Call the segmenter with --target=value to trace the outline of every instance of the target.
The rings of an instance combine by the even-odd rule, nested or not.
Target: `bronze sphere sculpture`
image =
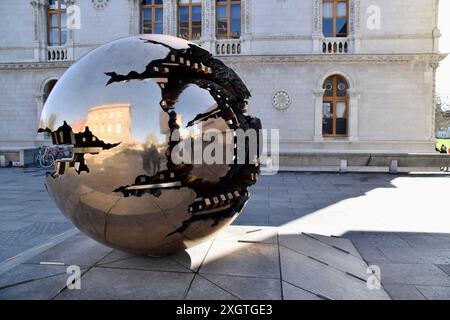
[[[68,69],[55,86],[43,109],[39,130],[51,135],[56,154],[54,171],[48,174],[46,180],[46,188],[65,216],[80,230],[99,242],[117,249],[142,254],[162,255],[187,248],[207,239],[236,218],[249,198],[248,187],[256,182],[259,171],[258,159],[250,155],[249,145],[237,146],[236,131],[260,130],[261,126],[259,119],[246,115],[249,91],[237,74],[207,51],[192,43],[175,37],[160,35],[140,35],[119,39],[93,50]],[[183,150],[176,160],[173,155],[180,143],[186,148],[205,150],[208,146],[204,139],[205,128],[224,136],[234,132],[234,137],[222,140],[222,146],[232,152],[232,161],[224,162],[186,161],[195,158]]]

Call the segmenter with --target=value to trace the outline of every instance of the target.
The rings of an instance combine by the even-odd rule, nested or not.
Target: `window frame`
[[[67,41],[67,26],[64,28],[62,27],[61,18],[62,14],[66,14],[66,5],[64,2],[64,7],[61,6],[63,5],[61,1],[62,0],[56,0],[57,5],[56,9],[51,8],[50,0],[49,2],[48,0],[47,19],[47,45],[50,46],[62,46],[66,45]],[[58,40],[56,45],[51,43],[50,38],[51,40],[51,33],[53,29],[56,29],[57,31],[58,36]],[[55,28],[51,24],[51,19],[55,14],[57,17],[57,24]],[[62,33],[64,29],[66,31],[66,42],[62,43]]]
[[[322,106],[326,103],[332,103],[333,107],[332,134],[325,134],[322,127],[322,134],[324,138],[347,138],[349,135],[349,104],[350,100],[348,95],[349,85],[348,81],[341,75],[337,74],[338,75],[333,75],[326,78],[323,84],[323,88],[325,89],[325,85],[328,80],[332,79],[333,83],[333,89],[332,96],[325,96],[325,91],[322,101]],[[336,134],[337,125],[336,127],[337,113],[337,102],[345,102],[345,113],[344,111],[346,122],[346,134]],[[337,84],[338,80],[345,82],[346,86],[346,95],[343,97],[339,97],[337,94]],[[324,116],[323,111],[323,107],[322,108],[322,125],[323,123]]]
[[[163,3],[159,4],[155,4],[155,0],[151,0],[151,4],[143,4],[143,1],[141,1],[140,20],[140,33],[145,34],[144,29],[144,13],[145,9],[150,9],[151,11],[151,32],[146,34],[154,34],[155,29],[155,25],[156,19],[155,21],[156,13],[156,9],[162,9],[163,11],[163,26],[164,24],[164,5]],[[164,34],[164,29],[163,32]]]
[[[241,37],[242,33],[242,1],[240,0],[227,0],[225,1],[216,1],[216,35],[217,39],[238,39]],[[239,19],[241,24],[240,28],[241,32],[239,36],[239,38],[233,38],[231,35],[231,6],[236,4],[240,4],[240,9],[241,15]],[[220,6],[224,6],[226,7],[227,15],[227,36],[225,37],[219,37],[218,26],[218,20],[219,22],[218,15],[218,7]]]
[[[324,33],[324,37],[328,38],[331,37],[341,37],[343,38],[348,37],[349,33],[349,0],[322,0],[322,12],[325,3],[332,3],[333,5],[333,19],[332,17],[333,23],[333,32],[332,36],[326,36]],[[338,3],[340,3],[341,2],[345,2],[346,4],[346,15],[345,17],[347,21],[346,25],[346,29],[345,36],[338,36],[337,27],[337,20],[338,18],[337,13]],[[322,18],[322,26],[323,24],[323,16]]]
[[[180,29],[180,7],[188,7],[188,38],[184,40],[199,40],[200,39],[202,35],[200,29],[200,37],[197,39],[198,38],[193,39],[192,21],[192,11],[193,7],[197,6],[200,7],[201,12],[200,23],[201,29],[202,27],[202,1],[200,0],[191,0],[187,3],[182,3],[181,4],[179,0],[177,2],[177,33],[180,38],[181,38]]]

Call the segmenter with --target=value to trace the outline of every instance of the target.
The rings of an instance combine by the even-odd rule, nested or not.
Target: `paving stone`
[[[371,264],[373,263],[390,262],[389,260],[378,247],[368,246],[370,247],[362,246],[358,246],[357,249],[360,254],[364,259],[367,263]]]
[[[393,300],[425,300],[425,297],[421,293],[415,286],[411,285],[386,284],[383,285],[385,289],[389,294]]]
[[[279,279],[269,279],[249,277],[226,276],[203,274],[204,277],[220,287],[231,293],[240,299],[245,300],[281,300],[281,284]]]
[[[205,261],[200,269],[199,273],[210,274],[230,275],[243,276],[252,276],[266,278],[280,278],[280,271],[278,249],[276,245],[266,244],[241,243],[228,241],[215,241],[212,246],[207,255]]]
[[[280,247],[282,279],[296,286],[319,295],[333,299],[390,299],[384,290],[369,290],[366,285],[366,281],[362,281],[307,257],[285,248]]]
[[[79,234],[29,260],[29,262],[35,263],[46,262],[63,262],[68,265],[88,266],[92,266],[106,256],[106,255],[113,250],[83,235]]]
[[[450,300],[450,287],[448,286],[417,286],[418,289],[427,299],[432,300]]]
[[[421,234],[413,233],[415,234],[403,233],[399,233],[399,236],[408,243],[411,247],[415,248],[446,249],[450,249],[450,235],[446,234]]]
[[[21,230],[22,229],[32,224],[32,222],[17,221],[15,220],[13,221],[2,221],[0,224],[0,232],[15,231]]]
[[[26,250],[27,250],[27,246],[17,246],[9,245],[3,246],[5,245],[0,245],[0,262],[6,261],[7,260],[17,255]]]
[[[310,233],[311,234],[306,234],[318,240],[331,246],[334,246],[348,252],[356,257],[361,258],[361,256],[358,251],[350,240],[343,238],[326,236],[318,234]]]
[[[0,289],[0,300],[49,300],[56,296],[66,285],[66,282],[68,277],[67,273],[62,275],[58,275],[26,283],[2,289]]]
[[[409,244],[404,240],[397,234],[393,233],[379,232],[349,232],[344,237],[350,239],[357,248],[362,246],[367,247],[387,247],[410,248]]]
[[[240,215],[234,222],[236,224],[243,225],[262,226],[267,226],[269,222],[269,217],[268,215],[255,217],[249,217],[244,215]]]
[[[435,249],[431,247],[422,247],[418,248],[380,248],[383,254],[388,258],[390,262],[397,263],[415,263],[419,264],[423,263],[438,264],[450,264],[450,249]]]
[[[206,279],[200,275],[196,275],[189,289],[188,293],[186,297],[187,300],[238,300],[238,298],[230,293],[226,291],[210,281]]]
[[[446,274],[450,276],[450,264],[445,264],[447,265],[437,265],[440,269],[444,271]]]
[[[368,263],[382,265],[382,282],[400,292],[409,288],[417,282],[422,283],[427,287],[445,287],[449,272],[446,252],[437,250],[449,250],[450,232],[448,214],[439,209],[439,203],[420,197],[411,197],[412,194],[422,194],[424,189],[438,197],[445,197],[450,183],[448,177],[413,176],[374,174],[359,174],[283,173],[271,177],[264,177],[250,189],[252,196],[243,213],[233,224],[262,228],[270,225],[288,227],[296,231],[314,232],[321,234],[335,234],[352,240]],[[0,261],[43,243],[55,235],[72,227],[65,220],[44,189],[44,171],[13,169],[0,170]],[[64,259],[69,263],[90,265],[108,253],[109,248],[104,252],[95,248],[102,245],[88,241],[86,245],[81,242],[72,249],[68,245],[55,247],[56,253],[42,260]],[[210,242],[170,257],[174,261],[194,271],[198,269],[211,246]],[[390,258],[408,262],[406,281],[410,283],[395,286],[383,280],[400,281],[405,279],[404,272],[385,270],[383,265],[392,261],[379,249],[391,252]],[[275,237],[257,233],[222,239],[218,236],[219,241],[230,243],[253,240],[276,245]],[[256,273],[267,273],[250,263],[250,267],[236,267],[236,273],[254,277]],[[246,261],[236,250],[231,260]],[[287,290],[301,290],[286,283]],[[408,255],[396,248],[408,249]],[[439,263],[439,265],[425,264],[417,262]],[[220,270],[210,259],[209,264]],[[267,274],[275,274],[269,267]],[[321,241],[326,242],[325,236]]]
[[[205,259],[206,255],[208,252],[212,244],[212,241],[207,241],[207,242],[199,244],[186,250],[182,251],[170,256],[170,258],[176,261],[192,271],[197,272],[200,267]]]
[[[169,257],[152,257],[135,255],[115,250],[106,257],[96,264],[101,267],[112,268],[126,269],[145,270],[162,271],[185,272],[191,273],[191,270],[187,267]]]
[[[217,240],[245,242],[255,242],[271,244],[278,244],[278,233],[276,228],[270,227],[241,226],[230,226],[218,234],[216,237]]]
[[[0,207],[0,212],[3,213],[11,213],[22,210],[29,207],[29,204],[13,205],[9,204],[2,204]]]
[[[293,208],[273,208],[269,209],[269,225],[273,225],[276,226],[288,223],[296,219],[296,217],[292,212]]]
[[[42,265],[26,264],[22,264],[17,267],[1,275],[0,280],[0,288],[7,286],[24,282],[56,275],[61,274],[66,274],[67,266]]]
[[[81,281],[81,290],[65,290],[55,298],[58,300],[66,300],[64,299],[77,300],[79,299],[88,300],[94,299],[99,300],[122,300],[143,299],[160,300],[173,299],[177,300],[182,299],[189,286],[194,274],[190,273],[161,272],[153,271],[116,269],[94,267],[82,276]]]
[[[384,284],[399,284],[422,285],[441,286],[443,285],[450,286],[450,277],[443,271],[433,264],[411,264],[389,263],[380,263],[376,265],[380,266],[381,276],[381,282]]]
[[[257,217],[263,215],[267,215],[267,207],[260,207],[246,206],[242,212],[241,211],[240,216],[255,216]]]
[[[244,213],[247,209],[265,209],[268,207],[269,203],[269,201],[267,197],[263,195],[260,199],[263,199],[261,200],[252,196],[251,195],[251,199],[246,205],[244,209]]]
[[[331,266],[344,272],[348,272],[361,278],[366,279],[368,275],[367,272],[367,264],[360,258],[332,247],[306,235],[302,234],[292,234],[290,235],[284,234],[279,236],[279,241],[280,245],[294,251],[307,257],[312,257],[326,263]]]
[[[321,298],[309,292],[290,284],[282,280],[283,296],[284,300],[322,300]]]

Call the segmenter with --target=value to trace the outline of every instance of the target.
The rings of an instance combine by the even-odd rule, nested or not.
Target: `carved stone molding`
[[[322,0],[314,0],[313,3],[313,36],[322,36]]]
[[[286,90],[279,90],[275,92],[274,92],[272,96],[272,104],[275,109],[280,110],[284,110],[288,108],[289,108],[292,103],[292,99],[288,91]]]
[[[91,2],[93,6],[96,10],[103,10],[110,4],[111,0],[91,0]]]
[[[202,0],[202,37],[206,39],[211,38],[213,33],[214,27],[214,25],[212,25],[212,8],[214,5],[212,1],[208,0]]]
[[[316,89],[314,90],[313,91],[313,96],[316,98],[323,98],[325,90],[323,89]]]
[[[347,90],[349,97],[349,98],[354,99],[360,99],[362,91],[358,89],[349,89]]]
[[[22,69],[26,70],[39,69],[46,69],[63,68],[67,68],[69,67],[74,63],[70,61],[63,61],[61,62],[41,62],[19,63],[0,63],[0,70],[11,70]]]
[[[31,1],[30,3],[33,8],[33,40],[36,41],[38,40],[38,24],[39,14],[38,9],[39,11],[39,6],[38,2],[34,1]]]
[[[324,55],[319,54],[315,55],[297,55],[275,56],[253,56],[241,55],[237,57],[229,56],[231,57],[220,57],[224,62],[231,63],[352,63],[358,64],[363,63],[433,63],[437,63],[445,58],[446,54],[403,54],[394,55],[396,54],[384,55],[360,55],[356,54],[346,55]]]
[[[349,21],[349,28],[350,34],[354,37],[359,37],[359,36],[361,29],[361,5],[360,0],[352,0],[350,1],[349,14],[350,12]]]
[[[242,18],[244,35],[250,35],[251,33],[251,0],[242,0]]]

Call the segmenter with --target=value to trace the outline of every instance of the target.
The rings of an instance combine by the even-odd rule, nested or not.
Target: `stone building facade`
[[[439,62],[444,56],[439,51],[438,0],[179,0],[64,0],[35,0],[31,1],[1,0],[0,5],[0,139],[0,152],[34,147],[44,143],[46,138],[36,133],[40,114],[50,90],[68,67],[92,49],[114,39],[143,32],[159,32],[186,37],[212,52],[237,71],[251,91],[250,112],[262,119],[263,127],[280,129],[280,151],[285,153],[316,152],[433,152],[435,136],[435,75]],[[67,27],[65,21],[67,16],[75,26],[75,30]]]

